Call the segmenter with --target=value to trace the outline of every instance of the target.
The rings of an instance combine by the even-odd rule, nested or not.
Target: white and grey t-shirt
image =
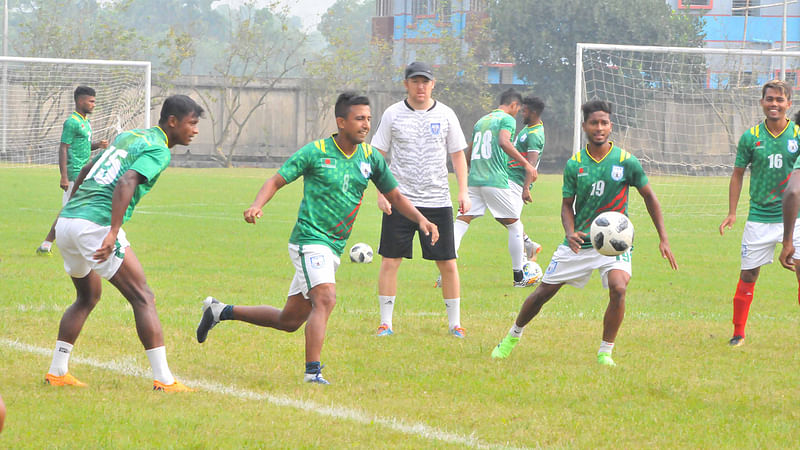
[[[404,100],[392,105],[384,111],[377,130],[371,141],[372,146],[388,153],[390,161],[389,168],[399,184],[399,190],[417,207],[443,207],[452,206],[449,189],[447,166],[447,155],[466,149],[467,144],[458,119],[453,110],[440,102],[435,102],[428,110],[415,110]]]

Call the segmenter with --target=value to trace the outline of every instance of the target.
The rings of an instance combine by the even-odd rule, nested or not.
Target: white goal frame
[[[5,154],[8,150],[7,138],[8,134],[8,84],[9,80],[8,63],[57,64],[67,64],[89,66],[126,66],[141,69],[144,77],[143,110],[141,111],[143,119],[141,126],[147,129],[150,125],[151,93],[151,61],[105,60],[81,59],[40,58],[0,56],[0,65],[2,65],[2,75],[0,79],[0,121],[0,153]]]

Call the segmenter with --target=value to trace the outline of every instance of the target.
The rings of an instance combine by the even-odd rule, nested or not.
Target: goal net
[[[112,138],[121,131],[132,128],[149,127],[150,71],[150,62],[82,60],[6,57],[0,57],[0,164],[6,167],[28,167],[34,165],[58,163],[58,150],[63,123],[74,109],[73,91],[80,85],[92,87],[96,92],[96,107],[88,117],[92,127],[92,141]]]
[[[640,160],[660,199],[665,213],[715,215],[724,218],[728,208],[728,184],[733,168],[738,140],[746,130],[763,120],[764,115],[759,103],[763,84],[784,74],[787,82],[794,88],[795,98],[799,93],[800,52],[778,52],[773,51],[578,44],[577,55],[574,136],[574,150],[585,144],[585,137],[581,130],[580,104],[593,99],[607,100],[612,104],[613,142],[633,154]],[[743,220],[748,208],[747,184],[739,201],[738,216]],[[793,115],[798,108],[794,107],[787,113]],[[637,213],[647,213],[641,207]]]

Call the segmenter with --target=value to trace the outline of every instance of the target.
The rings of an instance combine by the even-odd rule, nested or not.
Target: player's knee
[[[146,284],[133,290],[130,294],[126,295],[126,298],[133,307],[149,307],[154,306],[155,302],[155,296],[152,290]]]
[[[622,284],[615,285],[609,286],[609,296],[611,301],[616,302],[624,302],[626,291],[627,286]]]
[[[314,306],[318,308],[322,308],[330,311],[335,307],[336,303],[336,299],[335,295],[325,294],[326,295],[321,295],[314,299]]]

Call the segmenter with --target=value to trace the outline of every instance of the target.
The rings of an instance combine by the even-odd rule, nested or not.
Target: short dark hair
[[[352,91],[348,91],[342,93],[339,95],[335,104],[335,117],[347,118],[349,114],[351,106],[356,105],[370,105],[370,101],[367,97]]]
[[[762,90],[762,99],[765,99],[767,89],[773,89],[781,91],[781,93],[785,95],[787,100],[791,101],[792,94],[792,90],[790,85],[784,81],[779,79],[775,79],[769,81],[763,85]]]
[[[534,112],[538,115],[541,115],[545,107],[545,103],[541,98],[533,96],[527,96],[522,99],[522,104],[528,108],[529,110]]]
[[[174,116],[179,120],[183,119],[185,116],[193,114],[201,118],[205,110],[189,96],[179,94],[168,97],[163,103],[160,114],[159,124],[165,124],[170,116]]]
[[[499,105],[509,105],[515,101],[522,104],[522,95],[518,92],[512,88],[510,88],[505,91],[501,93],[500,98]]]
[[[610,103],[606,101],[600,100],[592,100],[582,105],[581,108],[583,115],[583,121],[585,122],[592,113],[600,111],[605,112],[611,115],[612,111],[612,107]]]
[[[96,92],[93,88],[86,86],[79,86],[75,89],[74,94],[74,99],[77,103],[78,98],[82,96],[87,96],[94,97],[96,96]]]

